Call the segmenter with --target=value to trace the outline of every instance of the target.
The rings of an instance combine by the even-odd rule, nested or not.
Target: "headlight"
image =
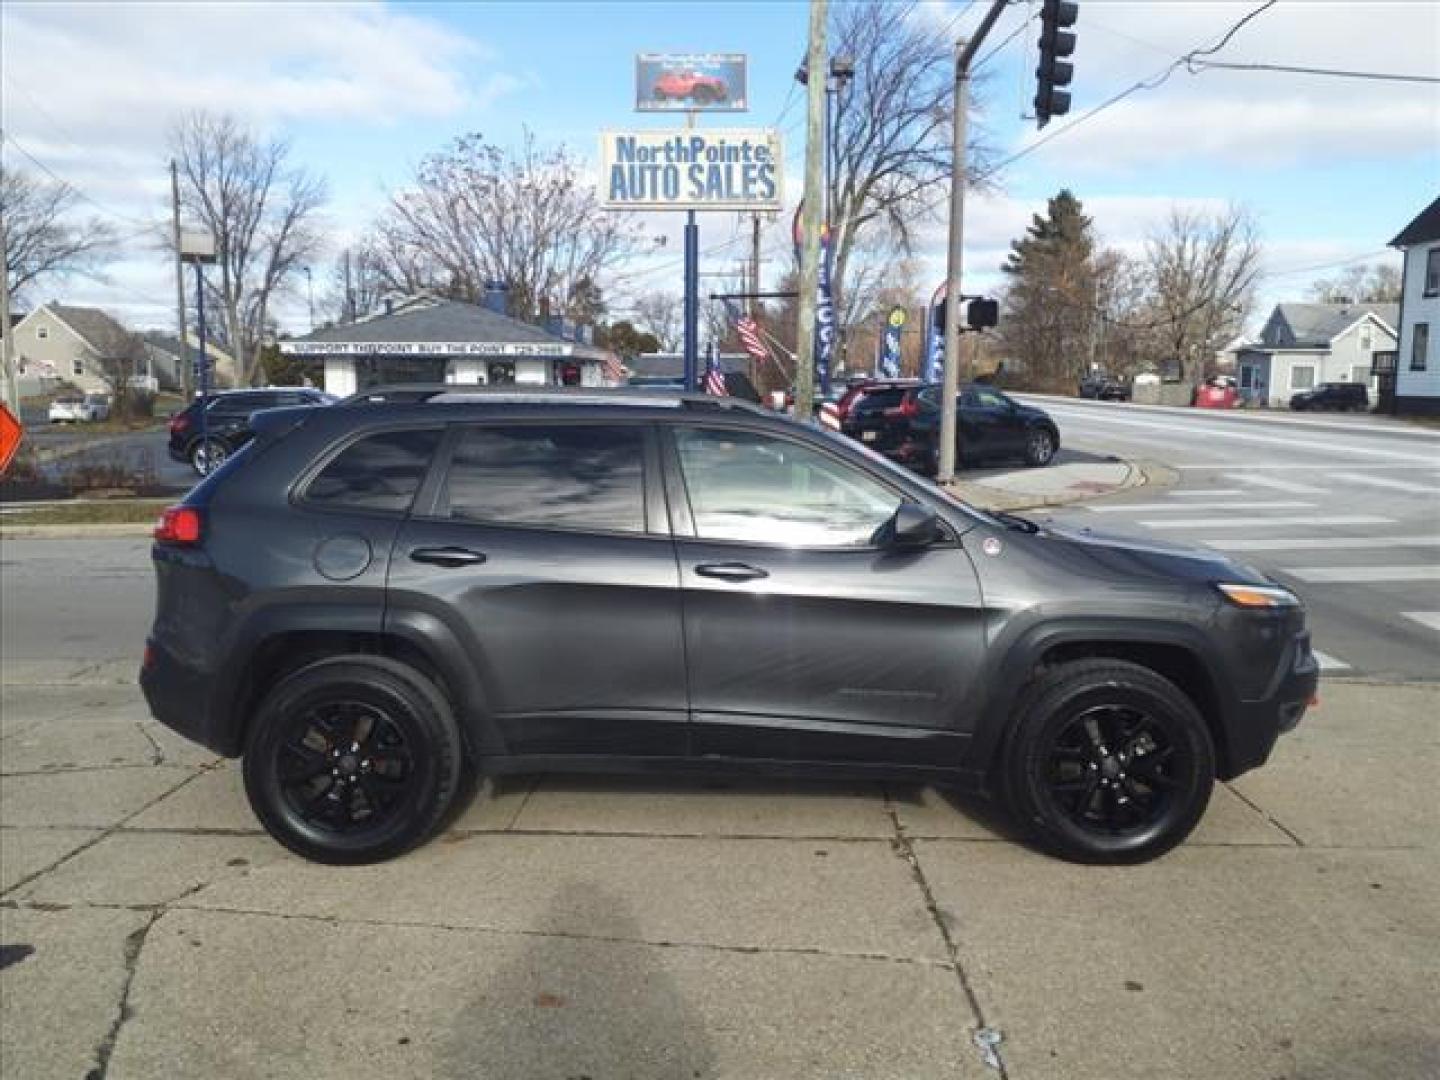
[[[1253,609],[1280,609],[1300,606],[1301,602],[1295,594],[1287,589],[1276,586],[1262,586],[1228,583],[1216,583],[1216,587],[1232,603],[1241,607]]]

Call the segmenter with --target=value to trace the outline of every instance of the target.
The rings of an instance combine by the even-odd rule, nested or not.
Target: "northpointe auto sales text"
[[[727,144],[723,139],[713,143],[703,136],[676,136],[658,144],[642,143],[632,136],[618,136],[615,141],[615,162],[610,168],[608,200],[615,203],[668,201],[680,199],[703,201],[768,200],[776,197],[776,160],[767,143]]]

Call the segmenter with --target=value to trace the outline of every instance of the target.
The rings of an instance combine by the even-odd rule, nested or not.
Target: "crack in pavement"
[[[1008,1080],[1008,1070],[1000,1054],[998,1033],[987,1024],[981,1004],[962,962],[957,944],[941,912],[930,884],[887,789],[885,789],[886,810],[890,817],[894,831],[892,843],[897,855],[908,863],[914,880],[920,890],[923,902],[943,941],[952,968],[972,1014],[974,1022],[973,1041],[982,1048],[983,1060],[998,1072],[1002,1080]]]
[[[1242,802],[1287,836],[1297,848],[1303,848],[1307,846],[1300,837],[1257,803],[1246,796],[1231,784],[1225,782],[1224,786]]]
[[[95,765],[58,765],[33,769],[10,771],[0,771],[0,777],[9,778],[62,775],[80,773],[117,771],[154,768],[164,762],[147,761],[149,762],[118,762]]]
[[[113,1052],[122,1028],[134,1013],[128,1003],[141,952],[152,928],[164,913],[164,909],[156,909],[144,925],[127,936],[124,946],[124,958],[125,974],[122,984],[117,1013],[109,1031],[97,1047],[95,1053],[96,1065],[86,1073],[85,1080],[105,1080]]]
[[[7,888],[0,891],[0,900],[10,895],[63,865],[123,829],[125,824],[177,792],[211,770],[203,766],[114,824],[102,830],[94,837],[73,849],[50,864],[23,877]]]

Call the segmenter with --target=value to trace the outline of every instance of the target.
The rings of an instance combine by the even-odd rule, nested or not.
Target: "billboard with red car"
[[[636,64],[637,111],[748,111],[746,54],[724,53],[702,54],[638,54]]]

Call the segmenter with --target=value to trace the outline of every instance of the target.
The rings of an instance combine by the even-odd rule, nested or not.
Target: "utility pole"
[[[939,453],[938,482],[947,483],[954,479],[957,443],[957,398],[959,389],[960,363],[959,341],[962,298],[964,196],[968,164],[966,144],[971,72],[970,67],[976,52],[1008,4],[1008,0],[992,0],[992,4],[972,38],[957,40],[957,52],[952,143],[953,152],[947,269],[946,305],[944,335],[942,409]]]
[[[4,222],[0,220],[0,363],[3,367],[3,380],[4,400],[18,420],[20,414],[20,402],[10,314],[10,302],[7,229]]]
[[[813,414],[816,315],[820,270],[820,237],[825,198],[824,175],[826,92],[827,30],[828,0],[811,0],[807,60],[807,125],[803,216],[801,229],[803,241],[799,290],[795,393],[795,417],[807,422]]]
[[[341,321],[351,323],[356,321],[355,301],[352,280],[351,255],[350,249],[348,247],[344,253],[344,284],[345,294],[343,310]]]
[[[172,193],[172,234],[173,238],[177,312],[177,331],[180,344],[180,373],[183,399],[187,404],[193,397],[193,367],[190,358],[187,335],[183,263],[181,257],[181,239],[178,170],[176,161],[172,158],[170,165]]]

